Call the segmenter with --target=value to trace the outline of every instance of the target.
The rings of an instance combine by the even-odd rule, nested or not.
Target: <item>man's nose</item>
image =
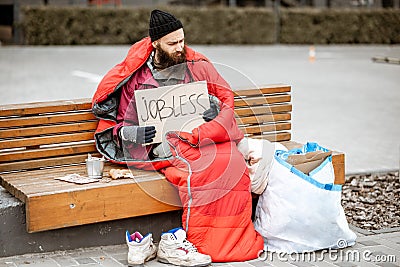
[[[184,47],[183,43],[178,43],[176,48],[176,52],[181,52],[183,49],[183,45]]]

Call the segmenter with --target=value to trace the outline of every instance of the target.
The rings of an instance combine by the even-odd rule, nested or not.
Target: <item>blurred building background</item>
[[[389,8],[400,9],[400,0],[0,0],[0,41],[3,43],[19,43],[17,38],[14,32],[15,26],[21,19],[20,11],[21,7],[28,6],[83,6],[97,8],[139,7],[147,7],[169,5],[203,7],[216,7],[220,6],[235,7],[275,7],[279,6],[289,8],[303,7],[320,8],[367,8],[371,9],[384,8]]]

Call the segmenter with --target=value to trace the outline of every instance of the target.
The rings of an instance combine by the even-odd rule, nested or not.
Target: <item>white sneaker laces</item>
[[[182,245],[181,247],[185,249],[189,252],[195,252],[199,251],[197,249],[192,243],[185,239],[184,241],[183,239]]]

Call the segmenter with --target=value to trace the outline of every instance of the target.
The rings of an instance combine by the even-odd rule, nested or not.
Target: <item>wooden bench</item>
[[[154,171],[133,170],[133,174],[137,179],[123,179],[79,185],[53,179],[70,173],[86,174],[86,168],[84,163],[88,153],[99,156],[96,150],[93,137],[98,122],[91,112],[91,99],[82,99],[67,101],[56,101],[0,106],[0,184],[13,195],[25,203],[27,232],[35,232],[66,227],[158,213],[181,209],[176,189],[166,181],[164,176]],[[235,111],[240,128],[244,131],[246,136],[281,142],[289,148],[302,145],[291,141],[291,87],[286,85],[273,85],[255,89],[235,90]],[[335,183],[340,184],[344,183],[344,154],[335,152],[333,156],[336,179]],[[113,167],[122,168],[107,162],[105,169],[105,175]]]

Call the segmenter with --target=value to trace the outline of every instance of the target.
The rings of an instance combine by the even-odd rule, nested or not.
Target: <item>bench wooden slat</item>
[[[10,173],[5,175],[8,181],[12,181],[13,185],[18,188],[23,188],[24,193],[29,196],[36,195],[43,195],[49,192],[53,192],[55,194],[74,190],[87,189],[92,187],[87,185],[83,187],[80,187],[75,184],[66,182],[61,182],[55,179],[66,175],[75,173],[82,175],[86,175],[85,170],[82,165],[77,165],[73,166],[64,166],[52,168],[34,170],[29,172],[30,176],[21,178],[22,177],[15,174],[17,173]],[[106,169],[104,173],[106,175]]]
[[[91,130],[92,132],[96,129],[98,122],[96,121],[91,121],[87,122],[70,123],[66,124],[34,127],[24,128],[19,128],[4,130],[0,130],[0,138],[19,137],[25,137],[42,135],[47,134],[66,133]]]
[[[48,113],[59,112],[71,111],[82,110],[91,110],[91,99],[76,99],[74,100],[55,101],[47,102],[41,102],[21,104],[4,105],[0,106],[0,117],[11,116],[20,116],[27,115]]]
[[[280,133],[271,134],[253,135],[248,135],[247,137],[258,139],[265,139],[272,142],[276,142],[289,141],[291,138],[291,133],[289,132],[278,132]]]
[[[267,105],[263,106],[247,107],[235,108],[235,112],[236,116],[247,116],[254,115],[271,114],[276,113],[291,112],[292,110],[292,105],[290,104],[280,104],[278,105],[271,105],[267,106]]]
[[[41,169],[29,171],[30,176],[21,176],[21,173],[10,173],[4,174],[8,181],[12,181],[12,184],[17,187],[24,187],[24,192],[28,195],[41,196],[49,192],[60,193],[68,191],[81,189],[96,188],[104,186],[108,186],[108,183],[96,184],[89,184],[83,187],[77,186],[76,184],[65,182],[60,182],[54,178],[60,177],[64,175],[75,173],[82,175],[86,175],[86,170],[83,165],[70,165],[68,166],[64,166],[52,168]],[[136,169],[131,169],[131,173],[135,176],[137,181],[142,180],[147,180],[162,179],[163,177],[160,173],[152,171],[148,171]],[[104,177],[109,177],[109,170],[112,168],[121,168],[121,166],[106,161],[103,174]],[[125,184],[127,183],[126,179],[114,180],[112,184]]]
[[[344,154],[340,152],[333,151],[332,160],[335,176],[335,184],[344,184],[345,182],[345,154]]]
[[[67,174],[71,173],[75,173],[84,174],[85,169],[83,164],[78,164],[72,165],[59,166],[52,168],[43,168],[34,170],[17,172],[12,172],[1,175],[6,177],[8,181],[12,181],[13,185],[18,186],[26,186],[29,184],[40,184],[43,189],[49,184],[56,192],[59,188],[54,186],[55,183],[62,187],[71,187],[72,183],[60,183],[55,180],[49,183],[50,180],[44,180],[41,178],[49,178],[60,177],[63,173]],[[23,190],[29,194],[33,191],[30,191],[30,187]],[[111,163],[106,162],[105,165],[109,165]],[[24,174],[31,174],[29,175],[22,175]]]
[[[26,150],[18,150],[20,151],[1,153],[0,156],[0,162],[8,162],[24,160],[32,159],[36,159],[50,157],[54,157],[62,155],[64,156],[68,155],[72,155],[86,153],[90,153],[97,152],[95,146],[94,141],[87,144],[80,144],[63,146],[57,147]]]
[[[50,136],[45,136],[26,138],[17,139],[9,140],[4,140],[0,141],[0,149],[16,148],[29,146],[33,147],[43,145],[63,143],[83,141],[94,140],[94,132],[85,132],[83,133],[79,133],[65,134]]]
[[[248,134],[252,134],[268,132],[272,132],[286,130],[290,130],[291,128],[291,123],[287,122],[283,122],[285,123],[268,124],[262,125],[249,126],[245,126],[239,127],[244,133]]]
[[[235,99],[234,102],[235,107],[248,106],[255,106],[259,105],[277,103],[290,102],[291,100],[291,96],[286,94],[284,95],[264,96],[251,97],[238,99]]]
[[[247,124],[259,124],[271,122],[284,121],[290,121],[291,119],[291,114],[289,113],[283,113],[281,114],[270,114],[254,116],[236,118],[238,125]]]
[[[86,170],[85,165],[71,165],[67,166],[58,166],[60,167],[33,170],[29,171],[30,177],[24,177],[17,173],[8,173],[4,175],[8,180],[13,182],[14,185],[19,186],[25,186],[24,190],[28,195],[42,196],[50,191],[57,193],[65,192],[65,188],[70,191],[73,190],[103,187],[108,185],[110,183],[92,184],[88,184],[82,187],[72,183],[63,182],[61,183],[53,178],[55,178],[67,174],[76,173],[82,175],[86,175]],[[153,171],[149,171],[131,168],[130,171],[135,177],[134,182],[146,181],[164,179],[164,176],[158,172]],[[109,170],[112,168],[124,168],[126,167],[116,164],[105,162],[103,177],[109,177]],[[129,179],[116,179],[118,180],[113,180],[112,185],[130,183]],[[30,187],[29,184],[35,184],[35,188]]]
[[[235,97],[251,96],[255,95],[266,94],[285,93],[286,93],[291,91],[291,86],[281,84],[279,85],[275,85],[261,86],[258,88],[246,89],[242,89],[238,88],[238,89],[233,91]]]
[[[0,119],[0,128],[19,127],[24,126],[43,125],[59,123],[72,122],[82,121],[97,120],[93,113],[90,111],[83,111],[84,112],[58,114],[43,116],[20,117],[16,117],[6,118]]]
[[[9,162],[0,164],[0,173],[8,171],[19,171],[31,169],[35,169],[45,167],[50,167],[71,164],[80,164],[84,163],[87,157],[87,153],[81,155],[68,156],[64,157],[58,157],[41,159],[29,160],[17,162]],[[97,152],[92,156],[100,156]]]
[[[26,203],[27,197],[27,195],[23,192],[21,188],[14,185],[13,180],[6,179],[8,178],[2,174],[2,176],[0,176],[0,185],[3,187],[11,194],[15,197],[22,201],[24,203]]]

